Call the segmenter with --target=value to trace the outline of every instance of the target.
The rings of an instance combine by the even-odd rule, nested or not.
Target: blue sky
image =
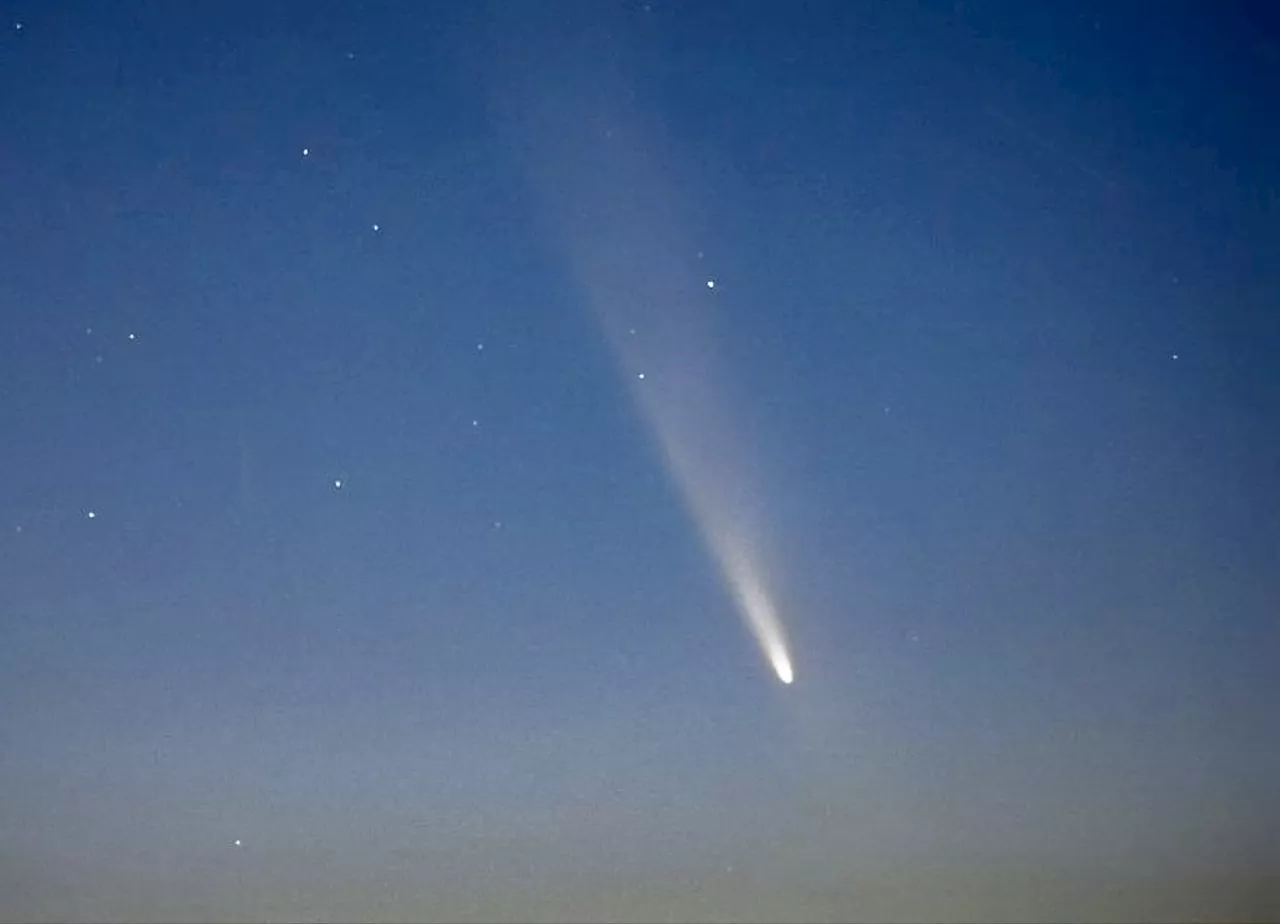
[[[1279,758],[1275,734],[1280,471],[1277,27],[1262,6],[942,3],[161,4],[3,4],[0,39],[0,234],[0,703],[0,918],[7,920],[1263,920],[1275,917]],[[796,672],[787,686],[771,670],[758,614],[765,611]]]

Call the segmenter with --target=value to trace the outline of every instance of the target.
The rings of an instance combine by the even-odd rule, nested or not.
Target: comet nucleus
[[[771,658],[774,669],[782,683],[787,684],[791,684],[794,678],[792,665],[786,652],[782,650],[775,651]]]

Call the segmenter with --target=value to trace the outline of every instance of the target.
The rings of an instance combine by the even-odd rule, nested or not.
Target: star
[[[640,380],[644,380],[646,375],[642,372],[637,374],[637,378]]]
[[[706,281],[706,285],[708,289],[714,289],[716,284],[714,279],[710,279]]]
[[[86,519],[96,519],[96,512],[92,510],[88,510],[86,514]]]
[[[131,341],[136,341],[137,338],[135,333],[129,333],[127,339]]]
[[[380,225],[376,223],[375,223],[373,224],[372,225],[372,230],[376,233],[380,231]]]
[[[476,418],[471,421],[471,426],[476,429],[479,425],[479,422]]]
[[[479,341],[476,345],[477,352],[478,351],[483,351],[484,349],[484,343]]]
[[[301,153],[303,157],[309,156],[310,152],[308,147],[303,147]]]
[[[1175,361],[1179,359],[1179,355],[1178,353],[1174,353],[1172,354],[1171,355],[1171,359]]]
[[[242,840],[240,839],[235,839],[232,844],[236,847],[241,847],[242,845]]]
[[[333,484],[333,488],[336,490],[341,490],[343,486],[343,480],[339,478],[340,479],[334,479]]]

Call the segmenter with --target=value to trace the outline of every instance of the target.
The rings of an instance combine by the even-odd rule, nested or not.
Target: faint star
[[[479,422],[476,418],[471,421],[471,425],[474,429],[475,428],[479,426]]]
[[[477,352],[478,351],[483,351],[484,349],[484,343],[479,341],[476,345]]]
[[[86,327],[85,331],[86,335],[92,335],[93,331],[92,327]]]
[[[95,363],[101,364],[104,360],[104,357],[101,355],[97,355],[95,358]]]
[[[636,329],[634,328],[630,328],[629,331],[629,335],[635,335],[636,333]]]
[[[21,31],[24,27],[24,23],[20,22],[15,22],[14,27],[16,31]]]
[[[493,521],[493,528],[496,530],[500,530],[503,525],[501,521]]]
[[[1179,359],[1179,355],[1178,353],[1174,353],[1172,354],[1171,355],[1171,359],[1175,361]]]

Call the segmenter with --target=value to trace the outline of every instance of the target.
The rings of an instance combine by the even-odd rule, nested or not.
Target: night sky
[[[5,2],[0,11],[0,912],[2,921],[868,920],[1277,920],[1280,895],[1280,18],[1264,4],[724,2]]]

